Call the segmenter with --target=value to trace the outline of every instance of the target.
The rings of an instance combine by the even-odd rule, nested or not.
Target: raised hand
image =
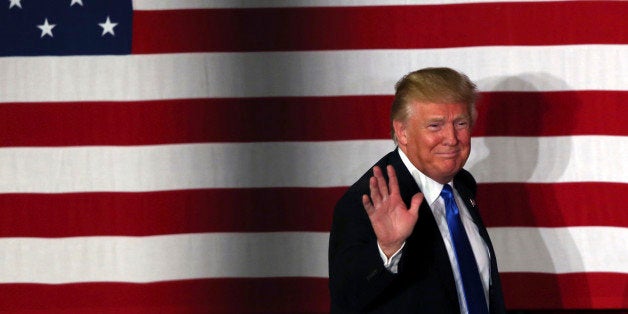
[[[418,193],[413,196],[410,205],[410,209],[407,208],[400,195],[398,182],[394,168],[389,165],[387,171],[389,179],[389,183],[387,184],[380,168],[376,165],[373,169],[374,176],[370,178],[370,200],[367,194],[362,196],[363,205],[367,213],[375,232],[379,245],[388,258],[401,248],[406,239],[409,237],[418,219],[418,212],[419,206],[423,199],[423,193]]]

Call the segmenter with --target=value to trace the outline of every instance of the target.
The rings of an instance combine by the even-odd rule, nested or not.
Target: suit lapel
[[[479,209],[475,200],[475,197],[468,187],[458,181],[454,179],[454,183],[455,187],[463,201],[469,212],[474,222],[478,227],[481,236],[486,243],[490,243],[490,239],[479,213]]]
[[[500,295],[496,295],[496,291],[501,291],[501,286],[495,255],[494,249],[487,230],[483,223],[480,215],[478,206],[474,198],[474,194],[463,184],[454,182],[456,188],[468,209],[474,221],[478,228],[480,235],[488,247],[490,254],[490,262],[491,268],[489,294],[489,306],[493,308],[498,300],[504,297]],[[495,310],[491,310],[492,313]]]

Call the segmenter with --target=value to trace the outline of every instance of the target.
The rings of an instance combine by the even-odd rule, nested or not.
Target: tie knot
[[[441,196],[445,199],[449,200],[453,199],[453,191],[450,185],[449,184],[445,184],[441,192]]]

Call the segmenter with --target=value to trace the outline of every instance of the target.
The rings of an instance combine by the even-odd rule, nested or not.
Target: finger
[[[388,165],[387,168],[388,177],[389,177],[390,194],[399,194],[399,187],[398,180],[396,176],[396,173],[393,167],[394,166]]]
[[[424,195],[421,193],[417,193],[412,197],[410,206],[409,211],[412,215],[414,215],[418,216],[418,212],[420,205],[424,198]]]
[[[374,207],[371,202],[368,195],[364,194],[362,197],[362,202],[364,207],[366,211],[369,215],[374,211]]]
[[[383,199],[387,198],[389,194],[388,190],[387,183],[380,168],[376,165],[373,169],[373,171],[374,175],[377,180],[377,182],[379,189],[380,194]]]
[[[380,203],[381,205],[382,199],[381,192],[377,183],[377,179],[375,177],[371,177],[369,180],[369,186],[372,203],[375,207],[379,206]]]

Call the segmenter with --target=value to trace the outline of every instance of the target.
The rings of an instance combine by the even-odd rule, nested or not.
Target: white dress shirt
[[[443,185],[433,180],[422,173],[413,165],[403,151],[397,149],[403,162],[418,185],[421,191],[424,195],[424,200],[429,206],[437,223],[447,251],[453,272],[460,305],[461,313],[465,314],[468,313],[465,300],[461,278],[446,219],[446,209],[444,201],[440,195]],[[480,236],[477,225],[474,223],[465,204],[456,190],[450,182],[454,192],[456,203],[459,208],[460,215],[471,245],[477,264],[484,290],[484,294],[488,305],[488,292],[490,280],[490,259],[488,247]],[[402,254],[403,245],[400,250],[393,254],[389,260],[380,248],[379,252],[386,268],[393,273],[397,273],[398,269],[398,264]]]

